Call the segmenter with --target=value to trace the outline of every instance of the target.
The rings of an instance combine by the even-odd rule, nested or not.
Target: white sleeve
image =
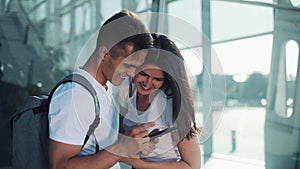
[[[62,85],[57,89],[52,98],[50,103],[48,119],[49,119],[49,137],[53,140],[69,144],[78,145],[82,145],[84,141],[85,136],[89,126],[92,122],[95,115],[94,110],[95,108],[93,99],[89,92],[80,85],[76,84],[67,83]]]

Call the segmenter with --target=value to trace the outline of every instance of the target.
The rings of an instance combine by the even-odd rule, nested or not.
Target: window
[[[252,5],[242,4],[223,1],[211,1],[211,21],[212,30],[211,28],[212,37],[212,41],[215,42],[254,35],[261,34],[273,31],[273,9],[269,8]]]
[[[82,5],[75,9],[75,34],[78,35],[79,35],[91,29],[91,21],[92,23],[91,16],[91,7],[89,3],[86,3]]]
[[[278,71],[279,71],[277,83],[277,93],[275,101],[275,110],[277,114],[281,117],[287,118],[291,116],[293,113],[293,104],[295,96],[295,92],[296,78],[298,62],[299,51],[299,47],[296,41],[291,40],[284,44],[283,51],[281,56],[280,54],[280,59]]]
[[[264,133],[265,107],[261,102],[266,99],[267,85],[267,75],[268,77],[271,62],[272,42],[272,35],[267,35],[258,37],[217,44],[213,46],[217,53],[226,76],[226,87],[227,92],[226,107],[222,118],[213,137],[214,152],[220,154],[229,155],[262,161],[264,161]]]
[[[61,2],[61,6],[65,6],[71,2],[71,0],[62,0]]]
[[[295,7],[300,7],[300,0],[290,0],[291,4]]]
[[[70,14],[68,13],[64,15],[61,18],[61,41],[65,41],[69,39],[70,37],[71,25],[71,21]]]
[[[34,16],[35,19],[33,21],[37,22],[42,20],[46,18],[46,3],[43,3],[39,5],[37,9],[36,9],[34,13],[36,14],[34,14],[35,18]]]

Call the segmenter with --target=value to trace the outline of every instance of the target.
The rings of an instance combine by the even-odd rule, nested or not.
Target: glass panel
[[[79,7],[75,9],[75,19],[76,17],[75,24],[75,34],[78,35],[82,33],[83,27],[83,8],[84,7],[80,6]]]
[[[167,9],[169,15],[168,20],[168,25],[165,33],[171,35],[174,39],[178,38],[177,41],[181,41],[182,42],[178,44],[179,48],[199,47],[202,43],[201,24],[201,1],[187,0],[183,1],[174,1],[168,4]],[[179,12],[183,10],[181,9],[187,9],[189,10],[184,10],[184,12]]]
[[[71,0],[62,0],[61,2],[61,6],[64,6],[71,2]]]
[[[284,51],[280,57],[279,70],[279,72],[277,84],[277,93],[275,101],[275,110],[277,114],[281,117],[287,118],[291,116],[293,113],[293,103],[295,95],[296,76],[297,72],[298,61],[299,51],[299,47],[297,43],[292,40],[287,42],[285,47],[283,49]]]
[[[181,50],[181,52],[183,56],[186,63],[187,66],[188,64],[187,70],[193,75],[199,75],[202,71],[203,67],[201,53],[202,55],[202,48],[198,47],[200,48],[189,49]],[[177,42],[175,42],[177,46],[177,43],[179,46],[179,43]]]
[[[276,90],[276,96],[274,109],[277,114],[282,117],[287,117],[287,107],[286,103],[287,97],[287,93],[286,74],[286,61],[285,54],[286,53],[282,52],[279,59],[278,76]],[[284,47],[283,50],[285,50]]]
[[[298,61],[299,51],[299,47],[296,41],[292,40],[290,40],[286,45],[286,61],[287,67],[286,65],[287,72],[286,70],[287,76],[287,80],[290,81],[295,81],[296,79],[297,71]],[[293,93],[295,93],[294,91]]]
[[[283,54],[281,57],[281,61],[279,67],[278,87],[277,88],[278,94],[277,92],[275,103],[275,110],[278,115],[282,117],[286,118],[290,117],[293,113],[293,105],[295,94],[296,78],[298,62],[299,51],[299,47],[297,43],[295,41],[291,40],[286,43],[284,56]]]
[[[273,35],[267,35],[258,37],[224,43],[213,45],[221,65],[226,76],[226,89],[227,87],[226,105],[222,119],[217,128],[213,136],[213,141],[214,153],[229,155],[242,158],[243,159],[251,159],[256,163],[262,164],[264,160],[264,137],[265,105],[261,102],[266,99],[267,83],[267,77],[269,72],[271,60],[272,44]],[[214,58],[212,58],[212,66],[213,72],[216,72],[214,66]],[[214,117],[214,120],[218,120],[220,117]]]
[[[91,29],[91,7],[89,3],[85,3],[83,6],[83,11],[84,25],[84,29],[88,31],[89,30]]]
[[[144,1],[140,1],[136,2],[138,3],[136,8],[136,12],[143,11],[149,9],[151,9],[152,1],[153,0],[142,0]]]
[[[292,115],[293,111],[293,105],[295,97],[296,89],[296,79],[298,62],[299,50],[299,46],[296,41],[292,40],[288,42],[286,46],[286,64],[287,82],[287,116],[289,117]]]
[[[33,21],[39,21],[45,19],[46,15],[46,3],[42,3],[35,11],[34,13],[35,17],[34,16],[35,20]]]
[[[91,29],[92,25],[91,24],[91,14],[92,10],[90,4],[88,3],[84,3],[84,4],[80,6],[75,9],[75,34],[78,35],[83,33]]]
[[[47,25],[47,32],[48,32],[50,33],[46,34],[46,44],[50,46],[54,46],[57,39],[55,36],[52,35],[55,35],[56,30],[55,27],[55,23],[53,22],[49,22]]]
[[[114,0],[113,3],[110,1],[105,0],[101,0],[100,9],[101,15],[104,20],[102,20],[101,25],[102,25],[104,21],[110,17],[115,13],[119,12],[122,8],[122,1],[120,0]]]
[[[269,74],[271,56],[270,54],[272,50],[272,45],[271,47],[273,36],[271,35],[263,36],[241,40],[230,42],[213,45],[213,48],[216,50],[218,58],[220,61],[222,66],[225,73],[226,74],[234,75],[245,76],[254,72],[260,72],[263,74]]]
[[[212,41],[214,42],[237,38],[242,37],[269,32],[273,31],[273,9],[271,8],[257,6],[244,4],[235,3],[222,1],[211,1],[211,21],[212,31],[211,29],[212,37]]]
[[[33,2],[29,1],[30,2],[24,1],[20,1],[20,5],[22,5],[25,11],[28,13],[29,10],[31,9],[32,5]],[[8,3],[7,5],[9,5]],[[9,0],[9,1],[10,1],[11,0]]]
[[[99,2],[94,1],[90,1],[92,2],[89,2],[90,7],[91,5],[91,12],[90,10],[91,15],[90,13],[91,17],[90,15],[91,21],[91,29],[94,29],[92,30],[98,29],[100,25],[96,24],[101,21],[97,21],[97,17],[99,16],[99,13],[97,13],[97,3]]]
[[[271,4],[275,4],[275,1],[271,0],[252,0],[255,2],[262,2]],[[243,1],[245,0],[241,0]]]
[[[290,0],[291,4],[295,7],[300,7],[300,0]]]
[[[70,14],[66,14],[62,16],[61,21],[61,41],[65,41],[68,40],[68,39],[70,35],[71,25]]]
[[[50,11],[49,9],[50,13],[51,14],[55,14],[55,3],[56,5],[55,0],[50,0],[49,5]]]
[[[45,0],[29,0],[29,2],[30,2],[32,7],[35,6],[44,1]]]

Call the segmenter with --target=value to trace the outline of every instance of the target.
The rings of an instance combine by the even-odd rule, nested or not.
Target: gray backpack
[[[29,96],[22,105],[13,116],[11,120],[12,128],[12,165],[14,169],[50,169],[48,153],[49,130],[48,116],[49,104],[52,96],[57,87],[64,83],[70,82],[74,82],[79,84],[86,88],[94,98],[95,108],[95,118],[93,122],[90,126],[87,132],[84,143],[82,147],[83,148],[90,136],[94,131],[97,127],[100,121],[99,112],[100,114],[100,107],[96,93],[96,92],[90,83],[83,76],[76,74],[71,74],[59,82],[52,90],[49,95],[37,96]],[[99,146],[96,144],[96,151],[99,151]]]

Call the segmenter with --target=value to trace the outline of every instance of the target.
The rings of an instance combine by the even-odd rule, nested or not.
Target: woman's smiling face
[[[138,93],[142,95],[148,95],[155,90],[160,88],[164,83],[164,75],[162,70],[156,66],[154,65],[144,65],[139,69],[137,69],[138,73],[135,75],[134,80],[137,90]]]

